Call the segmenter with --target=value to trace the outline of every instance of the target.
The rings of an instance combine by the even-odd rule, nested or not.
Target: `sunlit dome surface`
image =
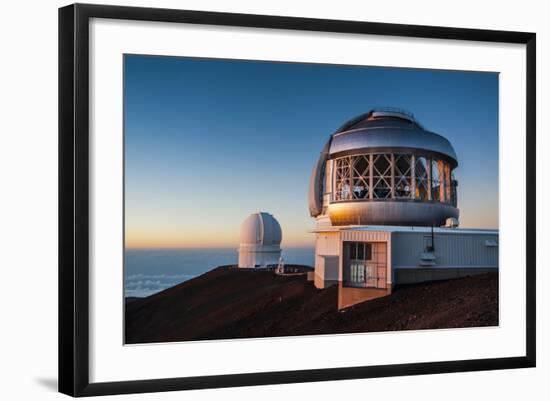
[[[276,266],[281,256],[281,250],[280,245],[282,238],[282,232],[281,227],[277,220],[270,214],[265,212],[258,212],[250,215],[245,219],[241,225],[240,235],[239,258],[238,266],[241,268],[261,268],[265,267]]]
[[[282,234],[281,227],[277,220],[270,214],[265,212],[258,212],[250,215],[245,219],[241,225],[240,238],[240,244],[254,245],[279,246],[282,239]]]

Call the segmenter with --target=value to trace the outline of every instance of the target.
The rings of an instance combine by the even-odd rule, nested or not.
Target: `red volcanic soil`
[[[134,299],[126,304],[126,318],[125,335],[126,343],[139,343],[198,340],[305,335],[467,327],[492,326],[498,325],[498,273],[492,273],[444,281],[426,283],[396,287],[391,295],[356,305],[341,311],[337,310],[337,286],[319,290],[302,275],[294,276],[279,276],[270,271],[241,269],[230,267],[220,267],[203,275],[146,298]]]

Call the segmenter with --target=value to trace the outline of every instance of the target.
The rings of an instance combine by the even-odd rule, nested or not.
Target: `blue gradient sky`
[[[315,225],[307,210],[308,177],[319,152],[331,133],[347,120],[376,106],[400,107],[411,111],[424,127],[451,140],[460,161],[455,173],[459,183],[459,204],[462,227],[498,228],[498,73],[485,73],[308,64],[299,64],[141,56],[126,55],[125,60],[125,185],[126,247],[186,247],[237,246],[239,225],[249,213],[260,210],[273,213],[283,226],[283,246],[301,246],[313,243],[313,235],[307,232]]]

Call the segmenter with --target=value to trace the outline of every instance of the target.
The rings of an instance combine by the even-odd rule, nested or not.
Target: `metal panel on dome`
[[[336,154],[355,150],[362,151],[370,149],[405,148],[430,151],[447,156],[457,164],[457,156],[452,146],[448,140],[440,135],[419,129],[387,128],[366,128],[344,132],[334,135],[331,142],[330,151],[331,156]]]
[[[375,118],[380,117],[394,117],[407,120],[411,122],[415,122],[414,117],[411,113],[408,113],[402,110],[396,111],[398,110],[376,110],[372,111],[371,116]]]
[[[261,245],[279,245],[282,240],[282,231],[280,225],[276,219],[270,214],[265,212],[258,212],[261,234]]]
[[[329,213],[332,224],[336,226],[357,225],[369,224],[372,225],[388,225],[421,226],[429,225],[440,226],[444,225],[447,218],[451,217],[455,218],[459,218],[459,210],[451,205],[434,202],[407,202],[389,201],[356,202],[334,203],[329,206]]]
[[[312,172],[309,185],[308,202],[309,209],[311,217],[316,217],[322,213],[323,182],[324,180],[325,165],[328,158],[328,153],[330,145],[330,139],[326,144],[321,152]]]

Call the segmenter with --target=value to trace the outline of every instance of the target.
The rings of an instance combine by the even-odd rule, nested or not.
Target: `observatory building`
[[[258,212],[250,215],[242,222],[240,233],[239,260],[238,264],[239,268],[255,268],[276,266],[281,256],[281,250],[280,245],[282,238],[282,233],[280,225],[276,219],[270,214],[265,212]]]
[[[459,229],[457,197],[458,183],[453,174],[458,165],[458,158],[450,142],[442,136],[424,129],[411,113],[398,109],[386,108],[372,110],[347,122],[330,136],[320,155],[311,175],[309,193],[309,212],[316,219],[315,284],[320,289],[335,284],[339,285],[339,307],[343,308],[366,300],[390,294],[394,284],[444,279],[498,270],[498,230]]]

